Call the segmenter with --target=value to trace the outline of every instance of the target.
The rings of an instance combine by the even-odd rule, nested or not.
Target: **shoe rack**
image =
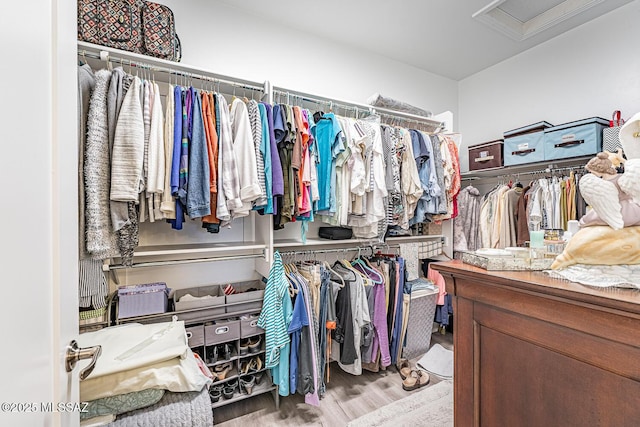
[[[250,313],[227,319],[221,319],[190,325],[186,328],[189,339],[189,345],[205,362],[214,376],[214,381],[209,391],[213,409],[268,392],[274,392],[276,407],[279,408],[279,398],[277,392],[277,388],[273,383],[270,374],[265,368],[265,338],[264,331],[257,327],[258,313]]]
[[[265,367],[265,331],[257,326],[258,320],[262,305],[262,292],[239,292],[240,300],[219,305],[170,311],[165,313],[118,319],[115,324],[134,322],[151,323],[171,321],[173,315],[185,322],[189,347],[204,361],[214,376],[213,383],[209,390],[212,408],[219,407],[269,392],[273,393],[276,409],[279,409],[279,400],[278,387],[273,384],[270,373]],[[110,300],[110,311],[117,319],[117,295]]]

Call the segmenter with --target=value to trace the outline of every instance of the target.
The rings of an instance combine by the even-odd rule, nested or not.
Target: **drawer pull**
[[[487,157],[474,158],[475,162],[484,162],[495,159],[494,158],[494,156],[485,156]]]
[[[513,150],[512,155],[525,155],[536,151],[535,147],[530,149],[514,151]]]
[[[570,141],[566,141],[561,143],[555,144],[555,148],[559,148],[564,147],[577,145],[585,143],[584,142],[584,140],[572,140]]]
[[[229,332],[229,327],[227,326],[223,326],[215,329],[215,334],[225,334]]]
[[[251,325],[249,326],[253,328],[257,327],[258,320],[255,320],[251,321],[249,325]]]

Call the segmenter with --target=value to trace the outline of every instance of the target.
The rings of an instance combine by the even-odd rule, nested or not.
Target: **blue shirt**
[[[335,166],[335,156],[345,149],[338,137],[342,131],[334,113],[327,113],[316,123],[315,130],[315,136],[319,158],[318,171],[318,187],[320,191],[317,207],[317,211],[325,211],[330,209],[331,197],[331,192],[336,190],[331,186],[332,176],[332,172]]]
[[[309,325],[303,290],[301,286],[298,286],[298,291],[295,302],[292,316],[288,331],[291,335],[290,371],[289,373],[290,383],[290,394],[294,394],[296,392],[296,388],[298,369],[298,353],[300,342],[302,328]]]

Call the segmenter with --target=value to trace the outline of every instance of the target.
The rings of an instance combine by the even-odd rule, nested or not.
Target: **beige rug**
[[[435,427],[453,427],[453,386],[451,381],[442,381],[432,386],[427,386],[412,393],[406,397],[349,422],[348,427],[412,427],[416,426]]]

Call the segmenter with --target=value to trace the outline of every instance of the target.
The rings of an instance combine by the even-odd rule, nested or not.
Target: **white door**
[[[67,344],[78,334],[77,307],[77,222],[76,25],[76,2],[67,0],[34,0],[30,1],[4,1],[0,6],[0,32],[3,47],[0,51],[0,185],[2,201],[0,207],[0,269],[2,288],[0,315],[1,347],[0,426],[78,426],[78,412],[57,412],[57,404],[78,402],[78,369],[68,375],[64,368],[64,354]]]

